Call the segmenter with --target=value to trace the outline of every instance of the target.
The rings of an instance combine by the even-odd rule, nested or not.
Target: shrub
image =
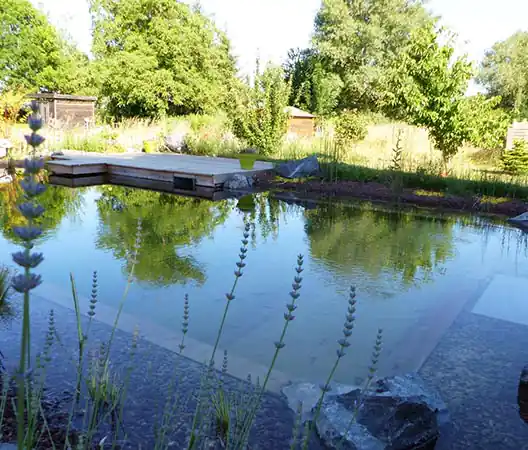
[[[286,110],[288,103],[290,87],[284,79],[283,69],[269,66],[261,73],[257,70],[253,87],[241,86],[240,93],[233,96],[236,103],[232,109],[233,113],[232,118],[233,132],[239,138],[246,141],[248,145],[257,149],[264,155],[271,155],[277,151],[287,131],[288,114]]]
[[[512,150],[505,150],[501,157],[501,165],[503,170],[508,173],[513,174],[523,174],[528,173],[528,145],[527,141],[523,140],[515,140]]]
[[[359,114],[355,111],[345,111],[340,114],[336,121],[335,132],[337,143],[344,148],[361,141],[366,138],[368,131],[367,126],[367,122],[364,116]]]

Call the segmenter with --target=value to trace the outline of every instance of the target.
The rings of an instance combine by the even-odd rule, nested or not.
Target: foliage
[[[61,141],[59,150],[67,149],[68,150],[75,150],[88,152],[107,153],[123,153],[126,149],[112,136],[104,135],[107,134],[103,132],[99,134],[78,136],[70,133],[66,133]]]
[[[367,127],[367,123],[364,117],[356,111],[343,111],[337,119],[335,129],[336,140],[339,146],[345,148],[366,138],[368,132]]]
[[[461,103],[461,113],[464,117],[468,128],[468,141],[474,146],[482,149],[493,150],[505,147],[504,146],[508,129],[511,124],[511,117],[505,110],[500,107],[501,97],[495,97],[487,98],[481,94],[464,98]]]
[[[290,86],[284,79],[283,69],[268,65],[261,74],[258,63],[252,87],[240,86],[240,92],[233,95],[232,119],[233,131],[237,137],[246,141],[248,145],[257,149],[264,155],[270,155],[277,151],[287,131],[288,114],[286,109],[288,105]]]
[[[443,167],[431,161],[415,170],[400,172],[399,174],[403,188],[412,189],[423,189],[444,195],[444,193],[472,198],[476,196],[483,196],[495,198],[501,198],[528,200],[528,178],[518,178],[514,179],[510,176],[484,171],[470,171],[462,172],[456,176],[442,176]],[[381,168],[375,168],[338,162],[322,163],[326,181],[338,179],[357,181],[368,183],[372,182],[386,185],[388,180],[392,179],[392,171]],[[388,199],[380,191],[382,201]],[[372,197],[372,191],[367,194]]]
[[[139,218],[143,224],[142,246],[143,250],[139,255],[135,268],[134,276],[139,281],[161,286],[192,281],[203,284],[205,276],[200,264],[191,256],[182,256],[177,253],[179,249],[198,242],[211,233],[214,228],[227,218],[228,206],[224,204],[213,205],[196,199],[141,190],[135,190],[114,186],[101,187],[102,195],[98,201],[98,208],[101,216],[102,224],[97,241],[97,247],[111,250],[116,258],[126,261],[125,269],[129,274],[133,266],[126,257],[133,249],[135,242],[135,231]]]
[[[151,117],[198,112],[212,111],[224,104],[235,75],[235,64],[230,52],[230,44],[225,34],[218,30],[211,21],[202,14],[199,9],[193,9],[184,3],[172,0],[159,0],[154,3],[150,0],[90,0],[94,26],[93,52],[96,58],[96,67],[100,74],[101,90],[109,118],[117,118],[137,116]]]
[[[70,94],[79,93],[86,88],[87,82],[85,75],[88,59],[57,33],[53,26],[49,24],[47,18],[33,6],[29,0],[3,0],[0,4],[0,39],[3,43],[0,47],[0,82],[3,88],[22,88],[30,90],[63,92]]]
[[[524,140],[515,140],[512,150],[505,150],[501,156],[501,166],[504,171],[511,174],[524,174],[528,173],[528,142]]]
[[[0,124],[2,127],[2,133],[0,136],[9,137],[11,131],[11,127],[20,120],[23,116],[21,113],[27,100],[26,96],[28,91],[20,88],[14,88],[12,89],[6,89],[0,92]]]
[[[400,53],[386,76],[387,90],[384,95],[384,106],[389,115],[406,119],[412,124],[426,127],[437,149],[441,151],[445,161],[452,157],[469,137],[468,129],[462,109],[462,101],[472,73],[470,64],[463,58],[453,59],[454,48],[451,42],[441,46],[434,22],[430,21],[424,26],[411,32],[409,43]]]
[[[317,55],[312,49],[299,50],[291,49],[288,54],[288,60],[285,65],[285,72],[286,80],[291,83],[290,105],[309,111],[318,116],[325,117],[331,115],[338,106],[339,98],[343,87],[343,83],[341,79],[337,74],[328,72],[324,67],[323,63]]]
[[[480,68],[480,72],[477,78],[480,84],[484,86],[490,96],[501,96],[501,106],[513,112],[514,116],[519,119],[528,118],[528,32],[517,32],[504,41],[495,43],[491,50],[487,52]]]
[[[356,108],[362,110],[376,110],[385,90],[383,74],[408,44],[411,39],[411,30],[421,27],[430,16],[420,0],[323,0],[315,21],[314,45],[328,72],[336,74],[341,78],[344,86],[340,99],[341,106],[348,109]]]

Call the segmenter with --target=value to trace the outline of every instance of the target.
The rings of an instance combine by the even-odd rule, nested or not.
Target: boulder
[[[290,178],[288,179],[316,176],[320,175],[320,166],[317,158],[315,155],[303,159],[279,164],[276,170],[279,175],[284,178]]]
[[[326,396],[315,424],[316,432],[327,448],[340,448],[354,450],[421,450],[434,449],[441,434],[447,436],[449,428],[449,416],[445,405],[438,393],[426,386],[422,379],[416,373],[402,376],[380,379],[373,384],[368,391],[364,392],[358,387],[336,385]],[[283,393],[288,396],[290,405],[304,399],[312,408],[309,414],[304,415],[303,419],[313,419],[313,409],[319,396],[315,385],[304,383],[295,387],[291,386],[283,389]]]
[[[518,388],[518,397],[517,397],[519,409],[519,414],[522,419],[528,424],[528,366],[525,366],[521,372]]]
[[[176,132],[169,135],[164,138],[164,144],[170,151],[178,153],[183,153],[187,152],[188,148],[185,140],[186,136],[186,132]]]
[[[522,214],[513,218],[508,219],[508,222],[526,231],[528,231],[528,212],[526,212]]]
[[[52,160],[53,159],[60,159],[65,156],[64,153],[65,152],[59,151],[54,151],[56,152],[52,152],[50,156]]]
[[[224,190],[234,191],[239,190],[245,190],[250,189],[253,185],[253,178],[249,177],[239,174],[235,174],[224,183]]]

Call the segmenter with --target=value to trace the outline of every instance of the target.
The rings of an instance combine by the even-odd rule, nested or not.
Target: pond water
[[[69,272],[74,273],[80,294],[89,297],[91,289],[91,272],[97,269],[99,276],[99,302],[114,308],[118,308],[131,268],[126,256],[133,250],[138,219],[142,219],[142,242],[124,311],[136,318],[140,327],[143,320],[157,325],[160,330],[179,331],[185,293],[190,297],[189,337],[197,341],[213,345],[225,302],[224,294],[230,290],[245,219],[252,223],[247,263],[232,303],[221,344],[229,353],[263,365],[269,364],[274,349],[273,342],[279,337],[298,253],[305,256],[302,288],[295,319],[290,326],[277,368],[292,378],[319,381],[325,378],[333,362],[345,317],[350,285],[356,286],[358,303],[356,327],[351,340],[352,344],[336,375],[337,382],[354,383],[365,377],[378,327],[383,329],[385,360],[398,356],[415,329],[432,322],[443,310],[463,303],[477,294],[480,282],[498,273],[528,277],[526,244],[523,233],[502,223],[467,216],[435,215],[413,211],[392,211],[365,203],[321,205],[312,210],[260,195],[255,197],[252,212],[239,211],[236,200],[213,202],[136,189],[104,186],[73,190],[57,187],[48,190],[43,200],[47,210],[43,222],[45,233],[38,246],[46,258],[39,268],[45,282],[39,290],[45,297],[47,288],[69,290]],[[9,254],[15,249],[15,240],[8,228],[19,219],[14,212],[13,192],[5,189],[2,193],[2,235],[0,239],[1,262],[12,265]]]

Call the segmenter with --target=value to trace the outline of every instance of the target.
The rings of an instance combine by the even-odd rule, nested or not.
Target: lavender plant
[[[44,123],[38,113],[38,104],[34,101],[31,105],[32,112],[28,120],[29,126],[33,133],[25,136],[27,144],[32,147],[31,157],[25,160],[24,167],[24,180],[20,183],[23,191],[23,200],[18,207],[26,222],[23,226],[13,227],[14,234],[23,242],[21,251],[17,252],[12,255],[14,262],[23,268],[23,273],[17,275],[12,278],[12,288],[23,295],[22,335],[17,382],[17,433],[17,444],[19,449],[26,449],[24,440],[26,433],[24,420],[26,395],[27,371],[30,367],[30,292],[41,283],[41,276],[32,272],[43,260],[42,253],[32,252],[36,240],[42,233],[42,228],[38,226],[38,219],[44,212],[44,208],[37,203],[38,196],[44,192],[46,188],[43,184],[39,182],[38,176],[44,165],[44,159],[36,157],[37,148],[44,142],[44,138],[38,134]]]

